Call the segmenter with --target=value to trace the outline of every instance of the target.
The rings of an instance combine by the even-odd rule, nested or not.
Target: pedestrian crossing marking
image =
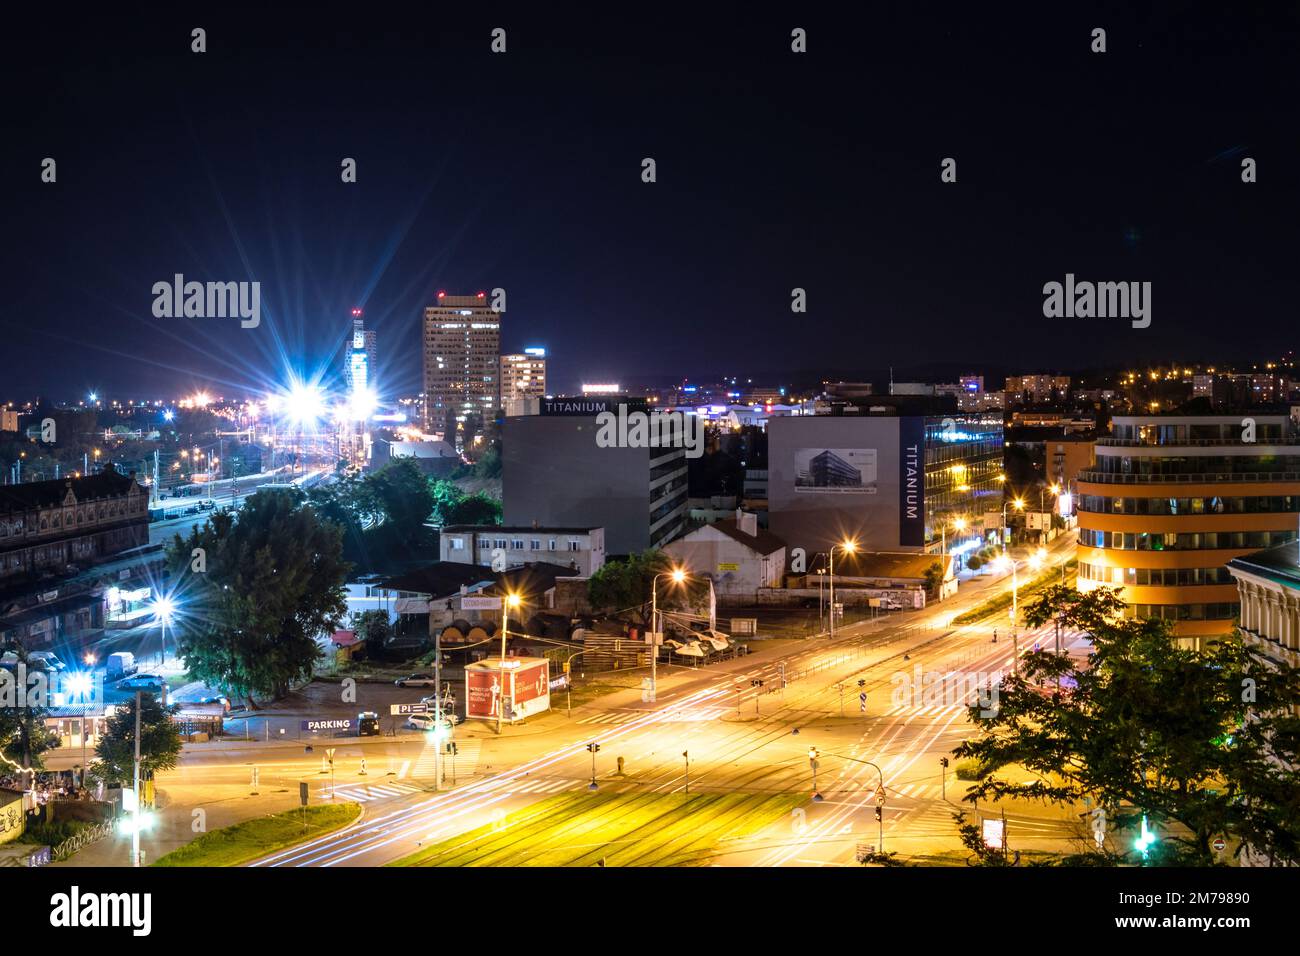
[[[643,720],[647,723],[681,723],[704,722],[715,720],[731,708],[722,707],[677,709],[658,712],[649,711],[609,712],[594,714],[579,719],[576,723],[587,725],[621,725],[636,720]]]
[[[337,788],[333,792],[335,798],[360,803],[400,796],[419,791],[420,788],[404,784],[376,784],[374,785],[350,786]],[[330,791],[327,784],[321,788],[324,795],[328,796]]]

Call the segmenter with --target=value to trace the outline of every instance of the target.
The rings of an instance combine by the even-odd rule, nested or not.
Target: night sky
[[[1221,361],[1272,356],[1294,346],[1300,288],[1298,253],[1300,18],[1295,4],[1229,5],[1206,15],[1132,3],[1047,14],[911,12],[873,4],[868,15],[728,5],[726,15],[701,13],[701,6],[649,3],[588,15],[561,5],[441,12],[444,5],[309,7],[281,14],[222,4],[207,12],[52,13],[9,29],[0,77],[5,88],[0,399],[163,396],[201,386],[226,395],[267,388],[291,369],[335,375],[353,305],[379,333],[380,388],[386,397],[419,389],[419,315],[437,291],[507,290],[503,348],[548,347],[553,391],[571,390],[581,381],[739,375],[775,380],[937,364],[958,371],[1043,371],[1171,359]],[[1153,282],[1153,325],[1140,331],[1121,319],[1044,320],[1041,286],[1070,272],[1084,280]],[[180,272],[193,281],[261,281],[262,326],[243,330],[236,319],[154,319],[151,286]],[[790,53],[790,29],[807,28],[809,53]],[[807,289],[808,314],[790,313],[791,288]],[[207,28],[208,53],[190,53],[192,27]],[[1108,53],[1090,53],[1091,29],[1106,27]],[[940,183],[942,158],[958,160],[958,183]],[[491,29],[507,29],[507,54],[490,53]],[[40,161],[56,158],[58,183],[40,183]],[[1239,163],[1256,158],[1259,183],[1242,184]],[[358,183],[340,182],[342,158],[357,159]],[[656,159],[658,182],[641,182],[642,158]]]

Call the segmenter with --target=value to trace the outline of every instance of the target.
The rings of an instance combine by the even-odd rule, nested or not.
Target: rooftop
[[[1269,578],[1288,587],[1300,590],[1300,542],[1294,541],[1232,559],[1226,563],[1229,568],[1258,576]]]
[[[84,501],[126,494],[135,483],[134,478],[120,474],[108,465],[98,474],[74,478],[63,478],[12,485],[0,485],[0,512],[15,512],[56,506],[62,503],[70,488],[78,501]]]

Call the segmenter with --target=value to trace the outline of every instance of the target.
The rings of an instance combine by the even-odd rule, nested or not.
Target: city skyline
[[[54,354],[83,390],[123,391],[146,377],[179,391],[199,386],[254,387],[292,362],[306,378],[332,366],[354,306],[389,346],[386,392],[418,391],[420,316],[438,291],[506,290],[511,318],[501,348],[547,347],[554,391],[574,390],[579,381],[703,375],[720,365],[769,373],[941,362],[946,341],[976,368],[1098,365],[1117,349],[1139,361],[1214,355],[1239,358],[1270,337],[1280,345],[1297,288],[1284,243],[1296,188],[1281,168],[1300,148],[1272,119],[1294,83],[1263,50],[1295,33],[1293,14],[1256,12],[1164,22],[1143,14],[1111,14],[1105,55],[1088,51],[1088,27],[1071,20],[958,17],[935,28],[926,48],[878,44],[848,81],[854,33],[808,23],[811,52],[802,60],[787,53],[789,25],[757,17],[742,27],[701,20],[696,30],[615,35],[601,18],[518,24],[506,55],[491,54],[487,29],[469,19],[399,37],[358,30],[347,37],[271,14],[253,31],[234,14],[213,18],[207,54],[188,51],[189,24],[171,15],[126,34],[107,22],[67,25],[37,63],[21,49],[1,69],[47,80],[62,93],[38,114],[20,104],[17,145],[4,160],[14,188],[4,267],[10,290],[0,323],[18,353]],[[264,320],[254,329],[223,319],[156,319],[149,311],[152,284],[178,273],[202,281],[261,282]],[[1152,325],[1134,329],[1121,319],[1044,319],[1042,287],[1069,274],[1090,280],[1153,283]],[[455,64],[431,102],[399,50]],[[102,58],[175,42],[165,61],[103,77]],[[930,111],[924,121],[868,94],[881,83],[903,83]],[[18,394],[51,390],[41,363],[25,363],[6,377]],[[589,87],[566,52],[589,48],[610,81]],[[861,38],[924,25],[896,13]],[[424,109],[446,118],[416,132],[398,118]],[[114,98],[141,103],[137,119],[104,112]],[[651,329],[658,347],[627,354],[622,344]],[[57,159],[57,182],[41,182],[41,157]],[[1244,157],[1259,162],[1259,182],[1240,181]],[[957,182],[941,182],[941,160],[957,159]],[[1240,314],[1252,316],[1249,341],[1230,330]],[[804,289],[808,312],[791,315],[792,289]],[[357,182],[341,182],[343,159],[357,160]],[[642,182],[643,158],[656,158],[657,181]],[[293,38],[293,66],[272,53]],[[149,80],[154,69],[168,71],[165,91]],[[1041,112],[1049,94],[1064,120]],[[740,323],[744,336],[723,335],[726,322]]]

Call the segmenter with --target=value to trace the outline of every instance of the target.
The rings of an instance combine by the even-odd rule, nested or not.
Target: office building
[[[537,415],[506,417],[502,423],[503,515],[505,525],[520,527],[604,527],[606,553],[616,556],[660,546],[678,536],[685,528],[687,512],[687,462],[684,436],[676,433],[653,448],[628,433],[627,440],[604,448],[598,438],[600,413],[618,414],[621,404],[633,413],[646,411],[645,402],[631,399],[586,397],[541,399]]]
[[[972,532],[988,510],[1000,513],[1003,446],[1001,415],[969,415],[951,411],[952,399],[898,397],[888,405],[880,398],[841,414],[774,418],[768,421],[768,489],[769,528],[792,548],[803,548],[808,555],[849,538],[868,551],[939,551],[945,542],[952,547],[952,521],[963,516]]]
[[[506,416],[531,414],[537,402],[531,400],[544,398],[546,391],[546,353],[544,348],[530,347],[519,353],[501,355],[501,404]]]
[[[437,295],[437,304],[425,308],[423,326],[423,364],[424,428],[461,448],[458,434],[469,416],[477,416],[480,421],[492,421],[501,405],[500,327],[501,314],[489,307],[484,291],[471,296],[454,296],[440,291]]]
[[[1130,616],[1160,618],[1174,622],[1175,632],[1194,645],[1231,635],[1239,608],[1238,592],[1227,566],[1235,558],[1296,540],[1300,495],[1300,439],[1288,415],[1254,414],[1255,431],[1246,442],[1241,416],[1138,416],[1113,418],[1111,436],[1096,440],[1096,466],[1080,473],[1078,481],[1079,586],[1084,589],[1104,585],[1120,587]]]

